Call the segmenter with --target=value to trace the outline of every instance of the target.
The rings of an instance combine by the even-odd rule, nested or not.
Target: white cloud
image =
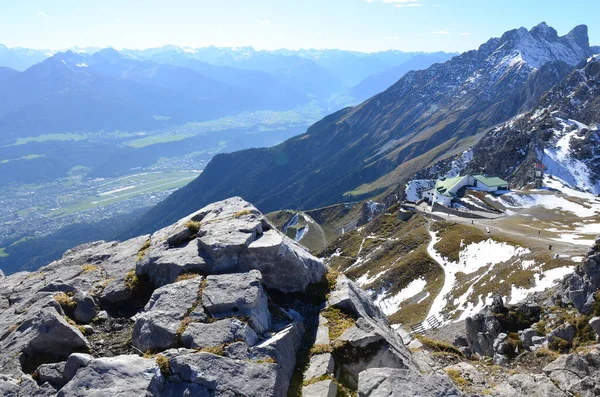
[[[458,35],[463,36],[468,36],[472,34],[469,32],[462,32]]]
[[[418,3],[412,3],[410,4],[397,4],[393,6],[397,8],[410,7],[418,7],[422,5]]]
[[[256,22],[260,25],[268,25],[269,23],[269,21],[267,20],[259,20]]]
[[[388,36],[384,38],[387,40],[398,40],[401,38],[398,36]]]
[[[448,35],[449,33],[449,32],[444,30],[441,30],[437,31],[433,31],[432,34],[439,35]]]
[[[44,18],[48,16],[44,11],[38,11],[36,15],[39,17],[44,17]]]

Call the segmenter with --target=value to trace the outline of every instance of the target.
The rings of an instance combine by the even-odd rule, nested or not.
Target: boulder
[[[186,314],[197,303],[199,291],[203,279],[201,276],[167,285],[155,290],[145,307],[143,312],[137,315],[133,332],[133,345],[144,352],[150,349],[165,349],[176,346],[177,340],[177,332]]]
[[[58,362],[60,363],[42,364],[36,369],[35,373],[40,384],[47,382],[59,389],[66,383],[63,374],[66,362]]]
[[[73,296],[73,300],[76,304],[76,307],[74,311],[74,316],[76,320],[80,323],[87,324],[91,322],[96,316],[99,310],[93,298],[86,293],[82,292],[78,292]]]
[[[282,397],[287,395],[287,385],[281,382],[281,375],[274,363],[257,363],[249,361],[236,360],[204,352],[179,355],[169,359],[170,372],[185,382],[194,383],[204,387],[213,395],[228,392],[240,395],[262,397],[273,396]]]
[[[181,336],[181,343],[187,348],[202,348],[218,346],[231,343],[238,341],[242,341],[249,346],[253,346],[258,340],[258,336],[251,326],[235,318],[228,318],[209,323],[205,323],[193,322],[189,324]]]
[[[462,396],[464,394],[457,390],[453,383],[447,376],[439,375],[422,375],[417,372],[404,369],[380,368],[372,368],[360,373],[358,383],[358,397],[411,397],[415,396],[424,397],[439,397]]]
[[[490,357],[494,355],[494,341],[498,336],[500,332],[500,323],[491,312],[490,308],[484,308],[481,312],[471,317],[467,317],[465,322],[466,330],[466,338],[470,349],[473,353],[477,353],[481,356],[488,356]]]
[[[559,338],[569,342],[571,345],[576,335],[576,329],[571,325],[569,323],[565,323],[565,324],[561,326],[550,331],[547,337],[549,343],[551,343],[557,339],[555,338]]]
[[[590,280],[593,284],[600,288],[600,253],[595,252],[591,255],[587,255],[581,266],[583,272]],[[598,246],[598,241],[595,245]]]
[[[540,397],[566,397],[566,394],[561,391],[550,379],[543,375],[515,374],[499,385],[494,388],[494,392],[501,397],[519,397],[523,396]]]
[[[304,327],[302,321],[297,321],[276,333],[269,338],[261,342],[250,350],[253,357],[259,359],[267,357],[274,359],[281,374],[282,374],[280,383],[287,388],[294,371],[296,362],[296,354],[301,345],[303,334],[304,336]]]
[[[314,344],[317,345],[327,345],[330,343],[328,322],[326,318],[321,315],[319,315],[319,324],[317,330],[316,338]]]
[[[304,379],[309,380],[314,378],[318,378],[327,375],[332,375],[334,370],[334,361],[332,355],[329,353],[322,354],[313,355],[310,359],[309,367],[304,374]]]
[[[348,313],[352,313],[356,317],[371,318],[383,325],[389,326],[387,318],[381,310],[373,302],[369,295],[356,284],[342,274],[338,276],[335,289],[331,293],[328,300],[328,306],[340,309]]]
[[[563,294],[565,303],[571,302],[578,311],[584,314],[590,314],[590,310],[591,308],[588,303],[591,295],[592,297],[597,288],[597,286],[592,283],[586,276],[573,273],[567,276],[566,276],[563,282]]]
[[[528,329],[518,331],[518,334],[524,348],[530,350],[534,350],[534,344],[533,339],[534,337],[539,336],[535,330],[531,328],[526,328]]]
[[[94,358],[94,357],[88,354],[78,353],[74,353],[69,356],[66,362],[63,370],[63,374],[65,382],[69,382],[75,375],[79,369],[88,365]]]
[[[556,360],[544,367],[543,370],[551,380],[555,382],[562,390],[568,390],[573,385],[591,374],[590,367],[587,361],[583,356],[576,354],[560,355]]]
[[[597,336],[597,340],[600,341],[600,316],[597,316],[590,319],[589,324],[594,330],[595,331]]]
[[[327,379],[322,381],[316,382],[302,387],[302,397],[336,397],[338,389],[336,384],[331,380]]]
[[[133,355],[125,355],[114,357],[105,357],[92,360],[87,366],[80,368],[72,379],[58,392],[57,397],[86,397],[90,396],[99,397],[110,397],[114,396],[125,397],[154,396],[160,396],[163,388],[164,378],[157,364],[155,359],[147,359]]]
[[[7,359],[18,356],[18,352],[24,354],[20,358],[21,364],[27,366],[30,360],[35,360],[40,356],[50,357],[58,360],[66,358],[73,352],[84,350],[89,350],[89,343],[82,333],[75,327],[69,324],[63,316],[62,310],[51,296],[31,307],[31,311],[26,313],[24,321],[20,324],[0,342],[0,350],[2,354],[2,359]]]
[[[156,234],[151,237],[152,244],[142,259],[136,264],[136,273],[139,275],[147,275],[150,282],[159,287],[169,284],[174,282],[179,275],[183,273],[199,273],[206,274],[210,272],[212,268],[211,262],[202,253],[197,240],[190,241],[180,246],[172,247],[168,242],[158,238]]]
[[[206,286],[203,291],[202,300],[204,309],[217,318],[236,316],[248,316],[250,325],[260,334],[271,328],[271,315],[268,309],[268,300],[261,283],[262,279],[261,273],[257,270],[252,270],[247,273],[243,273],[208,276]]]

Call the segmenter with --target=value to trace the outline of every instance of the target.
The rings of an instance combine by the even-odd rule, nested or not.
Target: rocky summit
[[[385,315],[353,281],[326,268],[322,262],[276,229],[255,207],[237,196],[208,206],[155,233],[120,242],[98,242],[82,245],[66,252],[62,258],[34,272],[0,275],[0,396],[12,396],[284,396],[288,395],[327,396],[355,394],[362,396],[461,396],[446,374],[423,374],[399,335],[390,326]]]

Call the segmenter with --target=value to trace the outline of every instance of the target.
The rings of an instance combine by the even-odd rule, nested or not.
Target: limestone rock
[[[302,388],[302,397],[336,397],[337,393],[337,385],[331,380],[324,380],[317,382],[313,383]]]
[[[144,311],[137,316],[133,332],[133,345],[144,352],[150,349],[166,349],[175,346],[177,341],[177,332],[187,312],[191,309],[198,299],[199,289],[203,279],[201,276],[167,285],[156,290],[144,308]]]
[[[80,292],[74,295],[73,299],[77,306],[76,307],[74,313],[75,320],[76,320],[80,323],[87,324],[91,322],[96,316],[98,312],[98,308],[93,298],[86,293]]]
[[[140,275],[147,275],[149,279],[155,286],[160,287],[174,282],[177,277],[181,274],[190,272],[195,273],[209,273],[212,267],[209,261],[206,260],[199,247],[197,240],[190,241],[180,246],[173,247],[169,245],[168,241],[157,240],[156,234],[151,237],[152,244],[142,259],[136,266],[136,273]]]
[[[519,337],[523,344],[523,347],[530,350],[533,350],[534,345],[533,338],[538,335],[536,331],[535,330],[531,328],[526,328],[528,329],[518,331],[518,333]]]
[[[79,369],[88,365],[94,358],[94,357],[88,354],[78,353],[74,353],[70,355],[65,364],[63,371],[65,382],[69,382],[75,375]]]
[[[191,322],[181,336],[181,340],[183,345],[188,348],[201,348],[212,347],[232,343],[238,341],[242,341],[252,347],[258,340],[258,336],[251,326],[235,318],[227,318],[210,323]]]
[[[304,379],[309,380],[314,378],[318,378],[322,376],[328,375],[332,375],[334,370],[334,361],[332,355],[329,353],[320,354],[314,355],[310,358],[309,366],[307,370],[304,374]]]
[[[208,276],[206,286],[203,291],[202,300],[204,308],[216,318],[230,317],[234,315],[239,316],[248,316],[250,324],[260,335],[271,327],[271,315],[268,309],[268,300],[261,283],[262,279],[261,273],[257,270],[252,270],[247,273],[243,273]]]
[[[464,396],[456,388],[447,376],[435,375],[422,375],[413,371],[402,369],[380,368],[373,368],[360,373],[358,385],[358,397],[410,397],[416,396],[425,397],[439,397]]]
[[[64,379],[63,374],[66,362],[58,362],[60,363],[43,364],[38,367],[35,372],[40,383],[48,382],[54,386],[58,389],[62,387],[66,383]]]
[[[543,375],[515,374],[494,389],[497,395],[503,397],[518,397],[522,396],[541,397],[566,397],[566,394],[556,387],[550,379]]]
[[[302,321],[295,321],[287,327],[271,336],[270,338],[263,341],[251,349],[253,357],[260,359],[266,356],[273,358],[277,364],[280,373],[282,374],[280,383],[287,388],[289,381],[292,377],[296,362],[296,354],[301,345],[302,339],[304,332],[304,327]]]
[[[99,358],[93,360],[86,366],[79,369],[71,381],[66,384],[58,393],[56,397],[86,397],[90,396],[99,397],[110,397],[114,396],[127,397],[152,396],[159,396],[164,384],[164,378],[155,360],[132,355]]]
[[[600,341],[600,317],[596,316],[598,317],[593,317],[589,322],[590,326],[593,328],[597,335],[597,340]]]
[[[268,363],[257,363],[231,359],[226,357],[219,356],[209,353],[202,352],[198,353],[179,355],[168,360],[171,372],[176,375],[184,382],[194,383],[204,387],[212,393],[216,391],[217,395],[226,391],[241,395],[262,397],[279,396],[284,397],[287,392],[287,386],[281,383],[281,375],[278,370],[276,364]]]

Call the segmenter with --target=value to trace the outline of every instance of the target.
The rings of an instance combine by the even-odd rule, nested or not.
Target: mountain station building
[[[452,200],[457,197],[459,190],[466,188],[488,192],[495,192],[509,189],[508,182],[498,177],[489,177],[482,175],[467,175],[454,177],[442,178],[437,180],[434,188],[423,192],[421,197],[432,204],[437,203],[450,207],[452,206]]]

